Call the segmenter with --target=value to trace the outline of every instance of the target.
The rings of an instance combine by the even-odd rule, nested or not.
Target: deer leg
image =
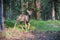
[[[28,31],[30,29],[30,25],[28,21],[27,25]]]
[[[27,31],[26,27],[27,28],[26,22],[23,23],[25,23],[25,27],[26,31]]]
[[[28,26],[26,20],[25,22],[25,28],[27,32],[28,30]]]
[[[28,21],[26,23],[27,26],[26,27],[28,31],[30,29],[30,25]]]
[[[15,30],[16,24],[16,22],[15,22],[13,30],[14,28]]]

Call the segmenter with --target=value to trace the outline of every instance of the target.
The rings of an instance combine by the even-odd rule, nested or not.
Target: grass
[[[30,24],[35,27],[37,31],[60,31],[60,21],[55,20],[55,21],[50,20],[46,21],[42,21],[32,20],[31,19]]]
[[[38,20],[40,21],[34,20],[30,20],[30,31],[35,31],[33,30],[42,31],[60,31],[60,21],[54,20],[53,22],[52,20],[44,21]],[[14,25],[15,21],[13,20],[5,20],[5,26],[10,28],[14,27]],[[16,27],[17,30],[21,30],[22,29],[18,27],[18,24]],[[24,26],[23,24],[22,26]]]

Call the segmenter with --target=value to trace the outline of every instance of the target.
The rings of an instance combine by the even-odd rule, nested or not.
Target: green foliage
[[[20,5],[20,0],[5,0],[5,4],[4,8],[5,6],[4,11],[5,11],[4,14],[6,19],[9,19],[7,18],[11,19],[15,19],[16,17],[16,16],[20,14],[21,4]]]
[[[41,16],[43,20],[51,19],[51,15],[52,9],[52,3],[51,5],[52,0],[40,0],[40,5],[41,3],[40,7],[41,5],[40,11],[41,9],[40,13],[41,11]]]
[[[55,20],[55,21],[50,20],[46,21],[44,21],[38,20],[40,21],[34,20],[30,20],[30,27],[29,31],[35,31],[33,30],[42,31],[59,31],[60,29],[60,21]],[[15,21],[16,20],[5,20],[5,27],[11,28],[14,27]],[[18,24],[20,25],[16,24],[16,29],[18,30],[22,30],[22,28],[23,26],[23,31],[27,29],[26,27],[25,29],[25,25]],[[21,26],[22,26],[22,27],[18,27]]]
[[[54,1],[55,3],[54,2],[55,6],[55,16],[57,20],[60,20],[60,5],[59,0]]]
[[[5,20],[4,24],[5,22],[5,27],[13,27],[15,22],[16,21],[10,20]]]
[[[56,31],[60,30],[60,21],[55,20],[55,21],[50,20],[46,21],[41,21],[31,20],[30,22],[31,26],[34,26],[35,27],[37,31]]]

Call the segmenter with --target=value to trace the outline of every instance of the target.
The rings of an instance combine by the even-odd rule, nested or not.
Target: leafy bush
[[[4,22],[6,27],[13,27],[15,22],[14,20],[5,20]]]

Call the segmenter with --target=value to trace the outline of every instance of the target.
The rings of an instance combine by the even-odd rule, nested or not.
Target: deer
[[[29,24],[31,13],[32,15],[32,11],[28,10],[26,11],[27,13],[27,15],[26,15],[22,13],[18,16],[17,17],[16,22],[18,23],[23,22],[27,28],[28,29],[30,29],[30,24]],[[16,26],[16,23],[15,24]]]

